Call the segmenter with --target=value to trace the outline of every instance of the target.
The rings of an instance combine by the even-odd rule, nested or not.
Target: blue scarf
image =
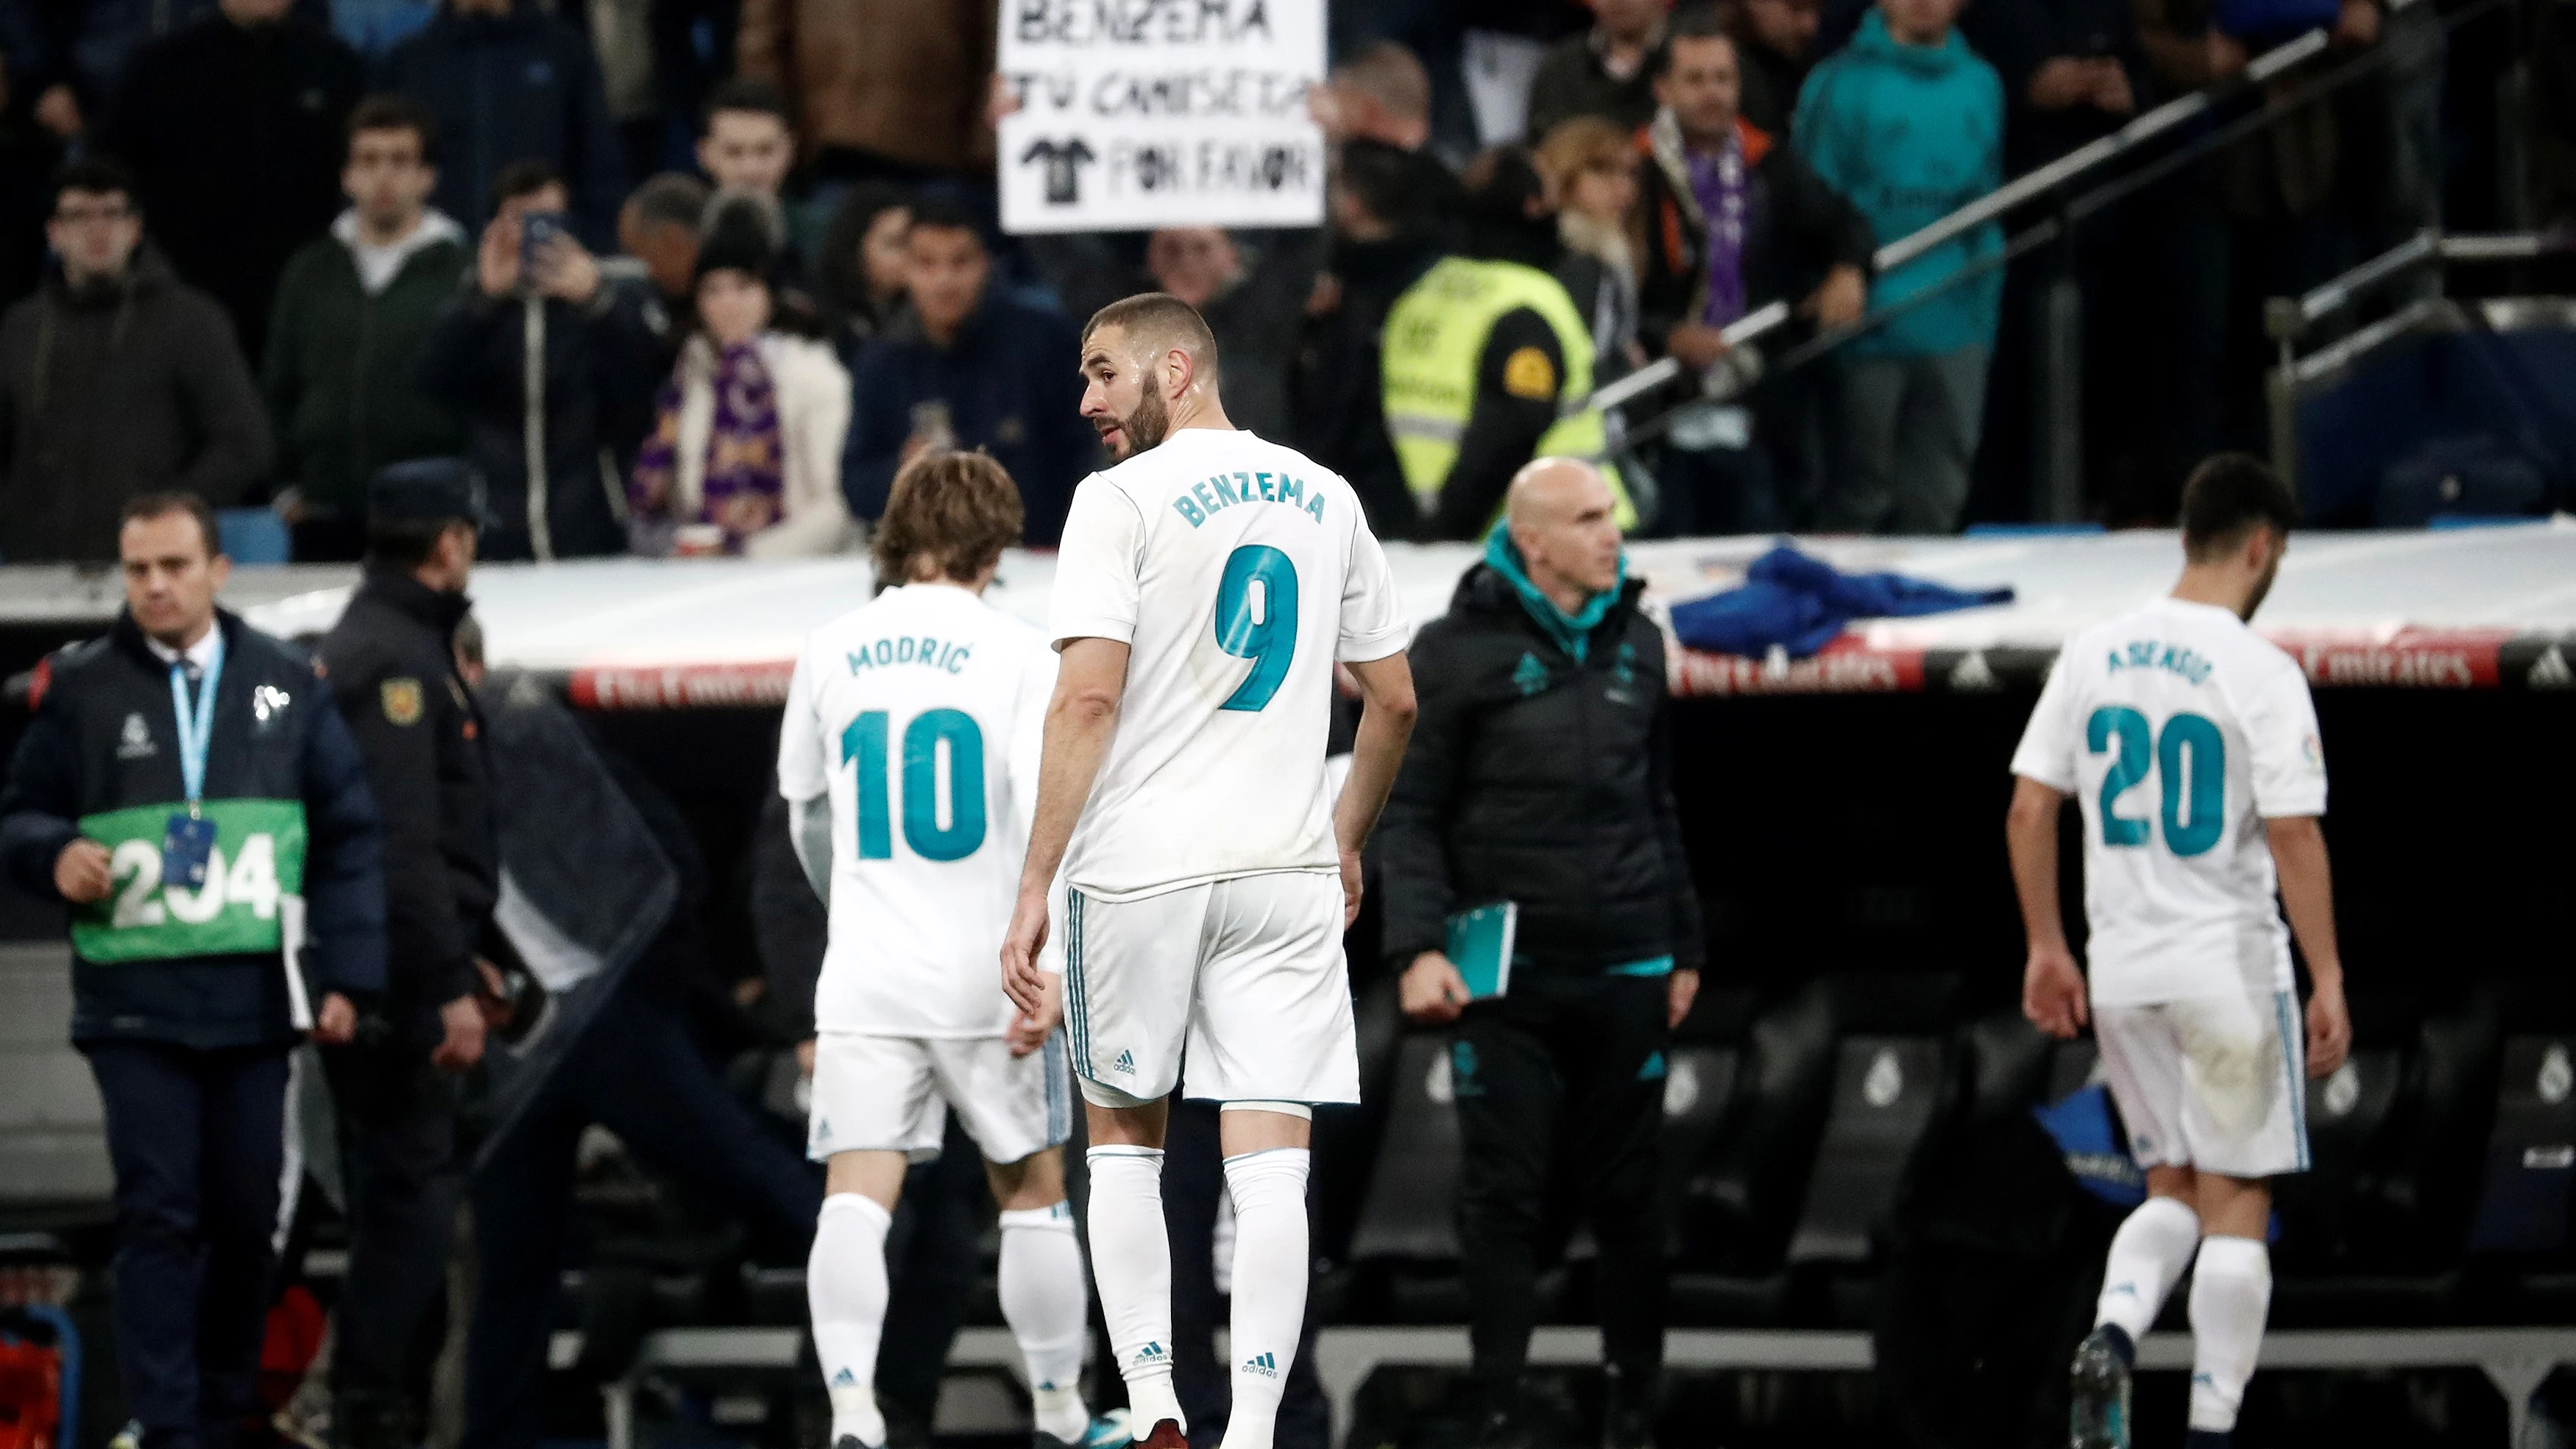
[[[1599,625],[1623,591],[1627,578],[1624,551],[1620,557],[1617,581],[1607,590],[1594,594],[1576,614],[1567,614],[1530,581],[1522,555],[1509,536],[1507,524],[1497,523],[1487,536],[1485,558],[1487,565],[1511,584],[1522,607],[1554,642],[1579,664],[1585,660],[1589,633]]]

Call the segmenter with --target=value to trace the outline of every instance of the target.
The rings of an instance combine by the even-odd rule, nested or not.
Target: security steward
[[[482,1055],[485,1022],[476,1002],[478,947],[497,898],[497,860],[479,718],[456,664],[452,639],[469,606],[464,591],[486,515],[480,478],[461,461],[440,459],[390,465],[372,479],[363,581],[318,652],[324,675],[362,755],[384,822],[384,873],[390,949],[385,1013],[379,1028],[326,1058],[342,1127],[352,1246],[341,1296],[333,1363],[334,1437],[341,1449],[396,1449],[418,1443],[426,1421],[420,1388],[431,1353],[420,1337],[427,1309],[441,1291],[462,1179],[455,1139],[458,1080]]]
[[[118,538],[127,605],[105,636],[63,649],[38,668],[34,709],[0,798],[0,860],[22,890],[69,905],[74,1001],[71,1037],[90,1062],[102,1099],[115,1185],[114,1336],[119,1379],[146,1449],[228,1449],[251,1413],[281,1211],[290,1051],[302,1038],[344,1043],[386,977],[378,824],[356,747],[304,655],[215,606],[229,573],[211,512],[192,494],[138,496],[123,508]]]
[[[1383,875],[1384,948],[1410,1020],[1455,1027],[1450,1069],[1464,1149],[1458,1207],[1483,1446],[1527,1445],[1532,1438],[1517,1388],[1535,1318],[1537,1266],[1565,1228],[1558,1204],[1580,1205],[1598,1241],[1597,1290],[1609,1383],[1606,1449],[1651,1446],[1663,1331],[1663,1240],[1654,1194],[1668,1039],[1695,999],[1705,945],[1671,783],[1669,714],[1662,633],[1636,606],[1643,585],[1626,574],[1613,490],[1592,466],[1572,459],[1538,459],[1510,483],[1507,521],[1490,534],[1484,561],[1463,576],[1447,615],[1424,626],[1411,650],[1421,714],[1378,836]],[[1479,971],[1480,1000],[1447,952],[1450,916],[1508,904],[1517,915],[1508,975]]]
[[[1502,147],[1482,154],[1468,167],[1464,254],[1442,258],[1400,296],[1386,318],[1381,355],[1383,410],[1405,480],[1422,515],[1420,538],[1475,539],[1494,522],[1513,473],[1538,455],[1599,459],[1608,447],[1601,414],[1565,411],[1593,391],[1594,355],[1589,326],[1562,283],[1549,273],[1561,249],[1542,183],[1525,151]],[[1615,467],[1602,464],[1622,529],[1635,526],[1636,514]]]

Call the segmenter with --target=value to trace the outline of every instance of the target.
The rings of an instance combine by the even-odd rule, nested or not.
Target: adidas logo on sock
[[[1278,1370],[1274,1354],[1266,1351],[1246,1361],[1244,1365],[1245,1371],[1274,1379],[1278,1377]]]
[[[834,1377],[831,1381],[831,1387],[855,1386],[858,1382],[852,1369],[844,1366]]]
[[[1136,1359],[1139,1364],[1147,1364],[1168,1361],[1168,1351],[1157,1341],[1150,1341],[1137,1351]]]
[[[1137,1069],[1131,1051],[1122,1050],[1113,1064],[1113,1070],[1126,1075],[1134,1075]]]

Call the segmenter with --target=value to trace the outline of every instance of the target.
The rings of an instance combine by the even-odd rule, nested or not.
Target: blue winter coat
[[[492,184],[503,167],[520,160],[548,161],[564,176],[576,228],[585,244],[604,254],[614,250],[616,217],[624,195],[624,154],[606,105],[603,82],[590,44],[573,28],[525,3],[506,16],[461,15],[449,9],[389,53],[382,68],[381,85],[423,104],[438,120],[437,188],[431,203],[476,234],[492,213]]]
[[[1900,46],[1888,32],[1883,15],[1874,10],[1865,16],[1851,45],[1815,67],[1802,89],[1793,127],[1793,141],[1822,179],[1864,213],[1882,246],[1920,229],[2001,185],[2005,104],[1998,74],[1953,31],[1939,47]],[[1999,267],[1906,311],[1848,346],[1856,355],[1919,356],[1993,344],[2004,277]],[[1870,301],[1875,310],[1916,295],[2003,247],[2001,225],[1989,223],[1873,280]]]

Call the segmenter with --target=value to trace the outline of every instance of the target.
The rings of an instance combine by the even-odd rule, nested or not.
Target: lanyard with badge
[[[189,697],[184,656],[170,665],[170,681],[187,812],[170,816],[162,853],[164,886],[198,891],[204,887],[217,837],[217,823],[202,814],[203,791],[218,687],[224,660],[223,643],[219,627],[193,701]]]

